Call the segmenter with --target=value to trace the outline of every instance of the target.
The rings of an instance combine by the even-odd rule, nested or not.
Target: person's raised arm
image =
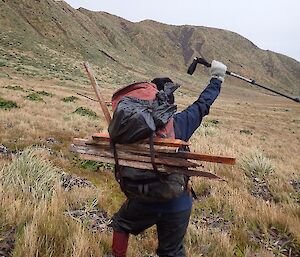
[[[188,141],[194,132],[200,125],[204,116],[206,116],[209,112],[210,107],[218,96],[220,92],[221,85],[224,80],[227,68],[224,64],[221,63],[214,60],[210,68],[211,78],[209,85],[204,89],[197,100],[191,105],[183,111],[174,115],[174,125],[176,138]]]

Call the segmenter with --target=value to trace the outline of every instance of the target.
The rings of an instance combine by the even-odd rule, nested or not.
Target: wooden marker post
[[[109,111],[105,102],[103,98],[99,89],[98,83],[97,82],[93,74],[89,64],[88,62],[84,62],[84,66],[87,72],[89,78],[91,82],[93,88],[95,92],[97,98],[99,102],[107,123],[109,125],[111,121],[111,117]]]

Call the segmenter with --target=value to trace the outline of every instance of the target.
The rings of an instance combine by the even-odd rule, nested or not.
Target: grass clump
[[[113,166],[110,164],[88,160],[82,160],[80,164],[82,168],[94,171],[100,170],[109,169],[113,170]]]
[[[42,97],[37,93],[32,93],[28,95],[27,94],[26,98],[31,101],[44,101]]]
[[[5,189],[12,191],[16,195],[22,197],[27,197],[33,200],[38,200],[47,198],[52,195],[56,182],[57,184],[61,175],[61,171],[55,167],[48,161],[42,156],[42,152],[36,148],[29,148],[24,150],[22,154],[15,159],[8,165],[3,167],[0,173],[0,182]]]
[[[97,162],[89,160],[82,160],[80,164],[82,168],[87,169],[94,171],[98,170],[99,168],[103,167],[103,163],[99,162]]]
[[[6,67],[7,66],[7,62],[4,60],[0,60],[0,67]]]
[[[271,173],[275,170],[274,166],[270,160],[266,157],[259,151],[255,150],[247,156],[245,156],[242,160],[240,165],[241,167],[246,173],[248,175],[254,174],[263,177],[270,174]]]
[[[76,113],[82,116],[86,116],[95,118],[98,117],[96,113],[93,111],[87,108],[81,107],[78,108],[73,112]]]
[[[37,91],[36,93],[40,95],[52,97],[54,95],[51,93],[49,93],[43,90],[44,91]]]
[[[16,102],[4,99],[0,97],[0,109],[9,110],[15,108],[19,108]]]
[[[204,124],[203,122],[202,126],[207,127],[217,127],[220,122],[220,121],[213,119],[212,120],[208,120],[204,121]]]
[[[0,78],[11,78],[9,74],[0,72]]]
[[[252,240],[253,244],[258,248],[259,246],[264,247],[274,254],[274,256],[300,256],[300,247],[299,243],[293,234],[289,230],[286,225],[278,222],[268,224],[268,225],[264,224],[260,224],[257,221],[257,226],[255,229],[249,228],[248,233]]]
[[[68,96],[70,97],[65,97],[61,100],[64,102],[73,102],[77,100],[78,100],[78,98],[74,96]]]
[[[200,130],[199,128],[197,131],[200,135],[201,136],[213,136],[217,135],[218,131],[218,129],[213,126],[200,126]]]
[[[15,85],[9,85],[4,88],[6,88],[12,90],[20,91],[24,92],[25,91],[21,86],[17,85],[13,86]]]
[[[253,135],[252,131],[251,131],[247,129],[241,129],[240,132],[240,134]]]
[[[218,129],[218,124],[221,123],[217,120],[214,119],[210,120],[206,120],[202,123],[200,127],[197,131],[200,135],[201,136],[213,136],[217,135],[219,130]]]

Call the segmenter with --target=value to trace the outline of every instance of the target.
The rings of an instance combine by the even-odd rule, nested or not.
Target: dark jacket
[[[188,141],[192,135],[195,131],[200,125],[204,116],[206,116],[209,112],[210,107],[218,96],[220,92],[221,86],[221,81],[215,78],[211,79],[209,84],[203,91],[195,102],[183,111],[174,115],[174,123],[175,137],[184,141]],[[159,203],[139,203],[142,208],[149,208],[150,211],[166,212],[170,213],[183,211],[191,208],[192,204],[192,198],[188,192],[185,192],[179,197],[171,200],[167,202]]]

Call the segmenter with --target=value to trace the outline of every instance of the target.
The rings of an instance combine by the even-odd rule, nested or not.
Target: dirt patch
[[[257,198],[261,198],[267,202],[273,202],[277,203],[278,201],[274,196],[270,190],[268,185],[264,178],[262,178],[258,176],[254,173],[251,173],[249,177],[251,181],[249,190],[251,195]]]
[[[10,257],[13,255],[11,255],[14,248],[15,240],[16,229],[14,228],[11,229],[3,233],[0,233],[0,257]]]
[[[91,188],[95,188],[95,186],[89,181],[87,179],[81,178],[77,176],[68,174],[64,174],[61,179],[60,185],[63,187],[65,191],[69,191],[75,188],[83,188],[87,187]]]
[[[77,210],[73,210],[66,212],[65,211],[65,215],[69,215],[69,216],[77,221],[81,222],[86,225],[87,228],[93,232],[101,232],[108,231],[112,232],[112,228],[110,227],[111,221],[106,212],[98,207],[99,206],[96,206],[90,209],[85,206],[84,208]]]
[[[296,203],[300,204],[300,181],[298,180],[291,180],[290,183],[293,188],[295,192],[296,193],[292,193],[291,195],[293,199],[294,199]]]
[[[202,211],[201,209],[201,216],[197,218],[191,219],[190,224],[194,226],[198,229],[205,227],[216,230],[221,231],[229,231],[232,224],[232,222],[229,218],[225,218],[225,214],[221,211],[217,212],[208,211],[203,209]]]
[[[290,183],[295,191],[296,193],[300,193],[300,180],[291,180]]]
[[[268,250],[273,252],[276,256],[282,256],[293,257],[300,256],[300,246],[298,245],[296,240],[291,233],[285,231],[281,231],[278,229],[274,227],[270,227],[267,231],[266,233],[265,233],[261,231],[254,232],[251,237],[253,241],[260,245],[264,247]]]
[[[11,159],[12,157],[20,154],[20,151],[15,151],[11,150],[3,145],[0,145],[0,158],[4,158]]]

